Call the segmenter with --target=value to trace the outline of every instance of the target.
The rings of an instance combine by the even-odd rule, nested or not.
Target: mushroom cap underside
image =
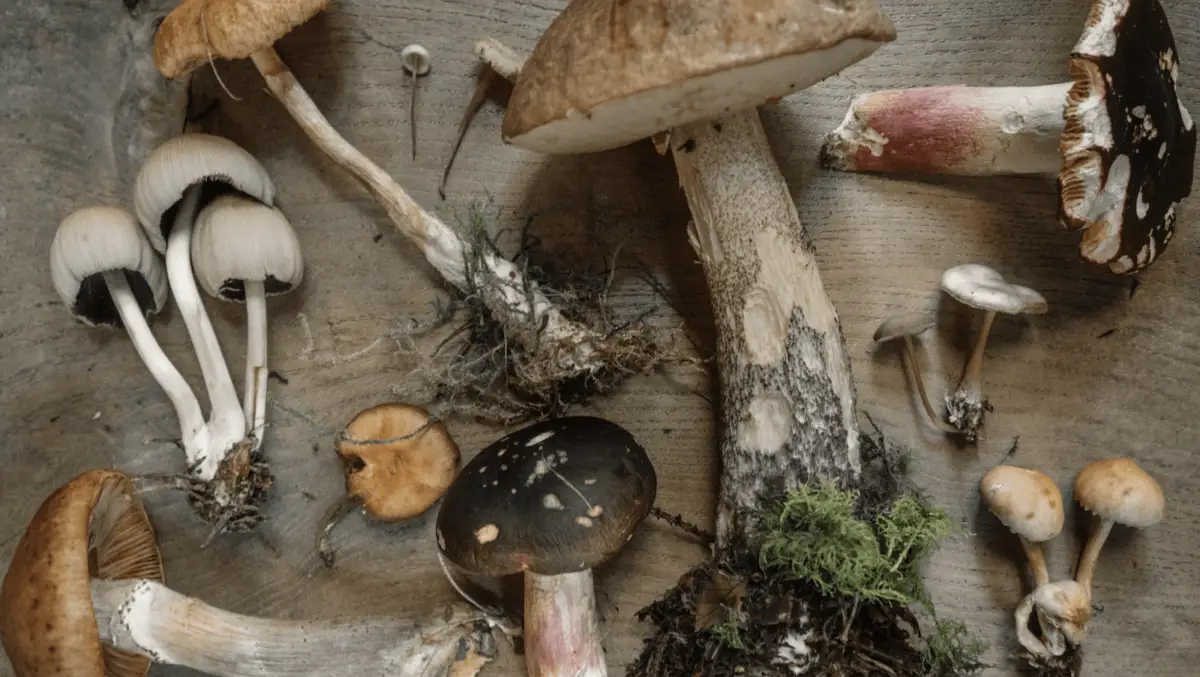
[[[346,493],[361,500],[364,508],[374,519],[389,522],[411,518],[425,512],[444,495],[454,480],[461,456],[459,448],[441,422],[430,423],[429,413],[422,408],[400,403],[385,403],[364,410],[355,416],[335,442],[335,449],[345,464]]]
[[[154,61],[161,74],[167,78],[178,78],[211,59],[243,59],[261,49],[269,47],[293,29],[327,8],[332,0],[185,0],[165,18],[156,34],[153,50]]]
[[[463,469],[444,498],[437,520],[438,547],[448,559],[469,572],[498,577],[527,571],[546,576],[580,571],[602,564],[624,547],[654,504],[658,478],[649,458],[631,433],[616,424],[600,418],[577,416],[548,420],[520,429],[484,448]]]
[[[523,66],[511,96],[501,129],[506,142],[541,153],[584,153],[619,147],[671,128],[770,103],[831,76],[866,57],[897,36],[893,23],[874,0],[573,0],[550,25]]]
[[[1074,497],[1085,509],[1103,519],[1111,520],[1119,524],[1139,528],[1153,526],[1162,520],[1165,510],[1165,499],[1161,486],[1131,458],[1115,458],[1095,461],[1084,468],[1075,479]]]
[[[245,301],[245,280],[263,282],[267,295],[286,293],[299,285],[303,278],[303,256],[297,235],[284,215],[278,208],[235,194],[224,194],[216,197],[201,210],[197,217],[191,245],[193,266],[198,283],[209,295],[229,301]]]
[[[911,312],[905,312],[887,318],[878,326],[872,338],[877,343],[890,341],[899,338],[916,336],[935,326],[936,322],[927,313]]]
[[[1059,219],[1065,227],[1082,232],[1080,251],[1083,260],[1108,266],[1113,273],[1132,274],[1145,269],[1160,257],[1175,234],[1177,204],[1191,194],[1198,130],[1178,95],[1179,57],[1165,11],[1158,0],[1097,0],[1086,22],[1085,29],[1072,52],[1069,67],[1072,84],[1064,111],[1065,125],[1061,145],[1064,163],[1059,176]]]
[[[75,477],[44,500],[17,546],[0,590],[0,641],[18,677],[59,674],[75,677],[142,677],[149,671],[150,661],[145,657],[102,646],[91,600],[89,579],[147,579],[164,582],[164,573],[152,526],[129,478],[114,470],[92,470]]]
[[[1014,533],[1032,542],[1043,542],[1051,540],[1061,532],[1065,515],[1061,492],[1050,477],[1039,471],[1015,466],[1000,465],[989,470],[980,481],[979,491],[990,511],[1007,527]]]
[[[168,219],[188,188],[198,183],[214,188],[209,198],[223,191],[236,191],[268,205],[274,204],[275,187],[266,170],[254,156],[231,140],[219,136],[201,133],[188,133],[169,139],[151,152],[136,177],[133,196],[134,212],[155,250],[164,254],[171,224]]]
[[[83,208],[66,217],[59,225],[50,249],[50,270],[53,285],[63,302],[75,317],[86,324],[119,327],[123,324],[102,273],[111,271],[122,271],[141,309],[148,315],[159,311],[166,305],[169,288],[165,267],[134,217],[124,209],[106,205],[97,205]]]
[[[945,292],[960,302],[978,309],[1009,314],[1043,314],[1048,310],[1045,298],[1035,290],[1007,282],[999,272],[983,264],[962,264],[948,269],[942,274],[941,285]]]

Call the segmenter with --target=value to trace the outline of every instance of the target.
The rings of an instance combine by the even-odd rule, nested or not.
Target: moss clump
[[[979,659],[987,646],[980,638],[971,634],[966,625],[959,621],[945,620],[937,620],[932,634],[926,638],[921,653],[922,673],[928,677],[955,677],[977,673],[983,666]]]

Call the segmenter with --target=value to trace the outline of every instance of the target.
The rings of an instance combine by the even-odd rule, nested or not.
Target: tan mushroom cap
[[[437,422],[431,424],[428,412],[416,406],[398,403],[386,403],[367,409],[357,414],[336,441],[336,451],[346,464],[346,491],[350,496],[360,499],[368,513],[376,519],[389,522],[412,518],[426,511],[443,496],[455,478],[461,455],[456,444],[444,426]]]
[[[1101,518],[1130,527],[1145,528],[1157,524],[1164,517],[1165,499],[1161,486],[1131,458],[1115,458],[1095,461],[1084,468],[1076,478],[1074,492],[1075,498],[1085,509]]]
[[[989,509],[1003,524],[1016,534],[1033,543],[1050,541],[1061,532],[1064,522],[1064,509],[1061,493],[1050,477],[1039,471],[1014,466],[1000,465],[989,470],[980,481],[979,490]]]
[[[670,128],[766,104],[810,86],[860,60],[897,36],[895,26],[874,0],[851,0],[834,3],[810,0],[573,0],[545,31],[519,74],[502,126],[503,138],[520,147],[544,153],[584,153],[619,147]]]
[[[936,322],[925,313],[913,312],[905,312],[887,318],[879,325],[873,336],[875,342],[884,342],[903,337],[914,337],[935,326]]]
[[[211,59],[244,59],[260,49],[269,47],[293,29],[327,8],[331,0],[185,0],[165,18],[156,35],[153,51],[154,62],[164,77],[175,78],[183,75]]]
[[[18,677],[29,677],[54,674],[72,677],[143,677],[150,668],[150,659],[102,645],[92,605],[89,581],[92,577],[114,580],[141,578],[163,582],[164,575],[154,531],[129,479],[115,470],[94,470],[79,475],[52,493],[41,505],[16,548],[0,592],[0,641]]]

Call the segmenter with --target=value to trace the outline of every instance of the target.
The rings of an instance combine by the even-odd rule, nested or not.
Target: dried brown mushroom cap
[[[150,659],[102,644],[90,598],[90,581],[94,578],[111,580],[142,579],[164,581],[162,561],[156,545],[154,531],[129,479],[113,470],[93,470],[78,476],[54,491],[42,504],[17,545],[0,590],[0,641],[18,677],[59,674],[75,677],[141,677],[149,671]]]
[[[1040,543],[1053,539],[1061,532],[1064,522],[1064,507],[1061,493],[1050,477],[1037,470],[1005,465],[1000,465],[989,470],[980,481],[979,491],[990,511],[1019,538],[1030,562],[1036,585],[1043,585],[1049,582],[1049,575]]]
[[[1090,595],[1095,567],[1101,549],[1114,525],[1119,524],[1141,529],[1158,524],[1163,518],[1165,510],[1165,498],[1161,486],[1131,458],[1114,458],[1096,461],[1085,467],[1076,478],[1074,493],[1076,501],[1088,511],[1094,514],[1093,531],[1081,556],[1075,579]]]

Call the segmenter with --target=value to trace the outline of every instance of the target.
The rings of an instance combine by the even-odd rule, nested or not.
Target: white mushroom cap
[[[962,264],[948,269],[943,273],[941,282],[943,290],[958,301],[975,308],[1008,314],[1043,314],[1048,310],[1045,298],[1038,292],[1030,288],[1006,282],[1000,272],[981,264]]]
[[[1139,467],[1133,459],[1124,458],[1098,460],[1085,467],[1075,479],[1075,498],[1085,509],[1103,519],[1134,528],[1144,528],[1155,525],[1162,520],[1165,510],[1165,498],[1161,487],[1155,479]]]
[[[235,194],[226,194],[213,199],[198,215],[192,240],[192,258],[195,274],[200,285],[208,294],[225,300],[244,301],[244,280],[263,281],[267,295],[287,293],[303,280],[303,259],[299,241],[289,222],[279,209]]]
[[[179,201],[189,186],[205,182],[221,182],[268,205],[273,203],[275,188],[264,167],[247,151],[229,139],[207,134],[194,133],[172,138],[155,149],[148,157],[136,179],[134,191],[135,212],[154,248],[161,253],[166,252],[166,234],[170,224],[162,224],[163,217]]]
[[[1061,493],[1050,477],[1039,471],[1013,466],[1000,465],[993,468],[981,479],[979,490],[989,509],[1001,522],[1017,535],[1035,543],[1049,541],[1061,532],[1064,522],[1064,509]]]
[[[50,272],[55,289],[73,315],[84,324],[122,327],[122,321],[101,274],[109,271],[124,270],[138,304],[147,315],[159,311],[165,306],[169,290],[165,267],[134,217],[123,209],[105,205],[98,205],[78,210],[64,219],[56,232],[50,251]]]

